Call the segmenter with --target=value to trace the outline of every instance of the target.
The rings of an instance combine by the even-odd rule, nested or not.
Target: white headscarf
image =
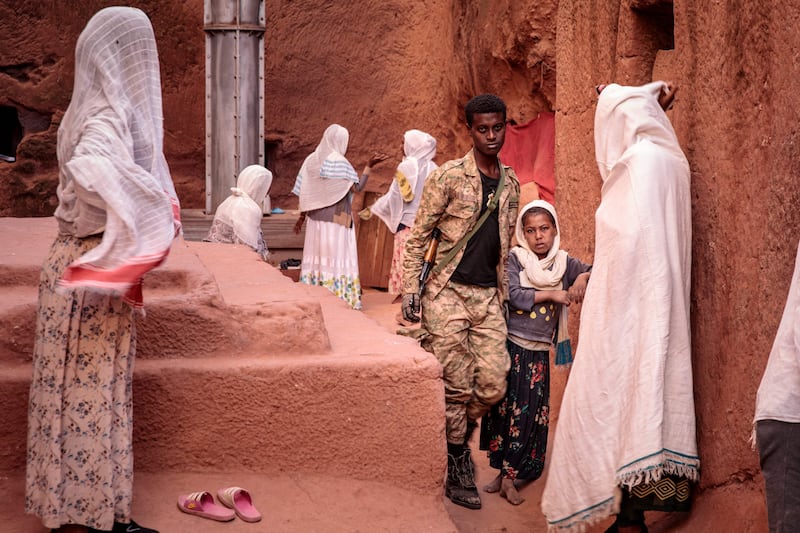
[[[551,204],[543,200],[534,200],[523,207],[519,212],[515,232],[517,244],[510,252],[516,255],[524,269],[520,274],[520,282],[522,286],[535,288],[541,290],[563,290],[562,280],[566,270],[568,253],[560,249],[560,230],[555,209]],[[526,212],[533,207],[543,208],[551,214],[555,222],[556,233],[553,243],[546,257],[541,259],[530,249],[524,234],[523,219]]]
[[[537,199],[527,204],[519,210],[515,234],[518,245],[511,249],[510,253],[514,254],[518,259],[523,269],[520,273],[520,286],[534,288],[538,290],[564,290],[563,279],[566,272],[568,255],[565,251],[560,250],[560,229],[556,212],[553,206],[546,201]],[[555,223],[556,234],[552,245],[545,258],[539,259],[536,253],[531,250],[524,233],[523,220],[526,212],[533,207],[543,208],[551,214]],[[556,342],[556,364],[560,366],[567,366],[571,364],[573,359],[568,326],[569,308],[561,303],[560,308]]]
[[[334,204],[343,198],[350,190],[353,184],[359,182],[358,175],[345,157],[349,140],[349,131],[338,124],[332,124],[326,129],[318,146],[305,160],[297,176],[292,192],[300,197],[299,206],[300,210],[304,212],[326,207]]]
[[[398,226],[401,222],[410,227],[413,223],[420,200],[424,183],[427,177],[437,166],[433,159],[436,155],[436,140],[429,134],[415,129],[404,132],[404,159],[398,166],[395,178],[392,182],[388,192],[382,196],[370,207],[370,211],[384,222],[393,234],[397,231]],[[412,197],[410,201],[405,201],[399,185],[400,181],[406,181]]]
[[[602,179],[606,181],[614,165],[620,160],[624,153],[641,140],[647,140],[672,153],[680,159],[685,159],[670,121],[657,102],[659,95],[668,85],[662,81],[656,81],[645,85],[633,87],[614,84],[607,85],[599,96],[595,117],[594,131],[596,158]]]
[[[263,214],[261,205],[265,198],[273,180],[273,175],[269,170],[260,165],[250,165],[241,171],[237,179],[237,186],[231,188],[231,195],[222,202],[215,213],[215,219],[233,228],[234,236],[252,248],[258,251],[262,237],[261,226]]]
[[[123,7],[108,7],[94,15],[80,35],[76,48],[75,80],[72,99],[59,128],[58,137],[59,182],[58,193],[60,203],[55,213],[61,233],[82,237],[103,232],[102,242],[70,266],[61,280],[63,286],[88,286],[127,293],[134,304],[141,304],[141,291],[137,290],[142,275],[159,265],[167,256],[172,240],[180,232],[179,204],[163,152],[163,122],[159,64],[154,34],[148,17],[139,9]]]

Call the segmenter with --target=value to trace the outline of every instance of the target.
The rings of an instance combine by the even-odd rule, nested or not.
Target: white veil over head
[[[126,291],[139,284],[142,275],[162,262],[168,253],[172,240],[180,230],[179,204],[163,151],[163,121],[159,63],[153,29],[147,16],[139,9],[124,7],[108,7],[95,14],[80,35],[76,47],[75,80],[72,99],[59,128],[58,137],[59,183],[58,189],[59,205],[55,213],[61,233],[82,237],[102,233],[102,241],[67,269],[61,282],[66,286],[88,286],[115,291]],[[141,305],[141,296],[128,293],[129,299]]]
[[[392,233],[396,232],[401,221],[408,226],[412,224],[419,204],[425,180],[430,173],[439,166],[432,160],[436,155],[437,140],[428,133],[415,129],[404,132],[404,158],[397,167],[396,176],[386,194],[380,197],[370,208],[371,212],[382,220]],[[404,180],[411,196],[411,201],[404,201],[403,195],[399,182]]]
[[[250,165],[241,171],[237,179],[237,186],[231,188],[231,195],[222,202],[215,213],[215,219],[233,228],[234,236],[255,250],[259,249],[260,239],[262,238],[261,225],[263,215],[261,205],[267,194],[273,179],[272,172],[260,165]]]
[[[354,182],[358,182],[358,176],[345,156],[349,140],[349,131],[339,124],[332,124],[326,129],[318,146],[305,160],[298,174],[292,192],[300,197],[299,206],[300,210],[304,212],[322,208],[332,205],[342,199],[350,190]]]

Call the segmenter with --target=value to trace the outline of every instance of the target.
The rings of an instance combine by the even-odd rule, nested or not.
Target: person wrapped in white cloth
[[[272,184],[273,176],[269,170],[260,165],[249,165],[242,170],[237,179],[236,187],[231,187],[231,195],[222,202],[217,209],[207,236],[204,240],[210,242],[244,244],[256,251],[263,260],[267,261],[269,254],[268,246],[264,239],[261,226],[263,215],[262,205]]]
[[[136,347],[135,308],[143,305],[141,277],[164,261],[180,228],[179,204],[163,152],[163,121],[159,63],[153,29],[146,14],[135,8],[111,7],[96,12],[82,32],[76,44],[74,93],[59,128],[57,148],[59,169],[58,206],[55,212],[59,232],[43,264],[40,280],[29,409],[25,512],[39,516],[44,526],[65,533],[98,531],[156,533],[131,521],[133,490],[133,449],[132,377]]]
[[[690,325],[691,210],[689,166],[664,109],[670,105],[675,91],[673,85],[658,81],[639,87],[600,86],[595,121],[595,150],[602,183],[600,204],[596,212],[595,254],[592,273],[583,304],[576,355],[559,414],[542,506],[551,530],[583,531],[590,525],[617,513],[617,521],[608,531],[645,531],[644,510],[689,511],[691,482],[698,480],[700,463],[697,452],[692,374]]]
[[[356,237],[352,213],[352,203],[353,193],[362,191],[367,183],[372,168],[389,157],[378,152],[371,157],[360,178],[345,156],[349,141],[349,131],[336,123],[326,129],[318,146],[303,162],[291,192],[299,196],[299,206],[301,213],[294,229],[298,234],[307,216],[309,220],[305,234],[300,282],[325,287],[356,310],[361,310],[361,296]]]
[[[800,250],[799,246],[788,296],[780,323],[758,391],[754,420],[754,428],[762,473],[764,478],[769,529],[770,533],[794,531],[800,526]]]
[[[380,218],[394,235],[393,252],[389,276],[388,290],[389,294],[397,296],[397,302],[402,292],[402,271],[403,252],[416,216],[426,177],[439,166],[432,160],[436,155],[436,140],[429,134],[415,129],[405,131],[403,147],[404,156],[396,171],[388,191],[370,206],[359,213],[360,217],[365,220],[374,215]]]

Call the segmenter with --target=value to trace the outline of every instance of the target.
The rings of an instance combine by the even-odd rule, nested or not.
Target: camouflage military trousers
[[[460,284],[450,281],[434,298],[424,294],[422,301],[422,326],[430,334],[422,340],[422,347],[435,355],[443,368],[443,377],[445,389],[447,442],[454,444],[464,443],[468,420],[474,422],[481,418],[492,406],[504,397],[506,389],[506,378],[510,365],[506,344],[507,329],[496,289]]]

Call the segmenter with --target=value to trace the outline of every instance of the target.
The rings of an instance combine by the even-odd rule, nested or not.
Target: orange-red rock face
[[[689,529],[700,530],[724,515],[730,530],[764,531],[763,505],[737,505],[748,498],[762,499],[757,457],[748,444],[756,391],[783,308],[800,230],[798,172],[800,99],[797,94],[800,5],[743,2],[634,1],[600,0],[453,2],[449,0],[330,2],[271,0],[266,3],[266,127],[270,168],[276,172],[272,205],[294,207],[296,201],[289,192],[297,170],[329,122],[339,122],[351,132],[350,158],[358,169],[375,149],[392,153],[396,160],[377,169],[369,190],[384,190],[400,155],[401,132],[412,127],[427,130],[439,139],[440,163],[468,149],[461,116],[463,103],[478,92],[497,92],[509,103],[511,117],[522,122],[547,109],[556,111],[557,206],[562,224],[562,244],[574,255],[590,262],[593,251],[594,213],[601,191],[593,151],[594,84],[611,81],[632,84],[668,77],[681,86],[671,117],[693,171],[693,350],[703,496],[698,500]],[[55,135],[58,119],[70,100],[74,41],[88,18],[107,2],[92,0],[78,3],[0,3],[0,105],[12,105],[53,121],[48,128],[23,139],[17,164],[0,163],[0,216],[50,215],[55,205]],[[204,207],[204,41],[201,0],[132,2],[149,13],[154,23],[162,60],[167,155],[184,207]],[[562,387],[554,382],[554,409]],[[673,4],[672,19],[662,11]]]
[[[388,152],[394,159],[377,170],[368,190],[384,191],[401,157],[403,131],[413,128],[426,130],[439,139],[439,161],[458,157],[469,148],[463,125],[463,106],[470,97],[481,92],[497,92],[508,102],[511,117],[520,122],[534,118],[539,111],[552,109],[555,102],[554,3],[533,3],[525,9],[507,1],[475,6],[443,0],[420,2],[409,0],[317,3],[312,1],[267,0],[266,4],[265,100],[267,164],[277,175],[271,192],[274,206],[295,207],[296,199],[289,193],[302,160],[314,149],[326,126],[336,121],[351,131],[348,155],[359,170],[374,151]],[[44,117],[45,131],[27,134],[20,145],[17,164],[0,164],[0,216],[51,215],[56,203],[55,139],[59,117],[70,101],[76,38],[92,14],[112,2],[89,0],[76,7],[67,2],[39,3],[0,4],[0,29],[5,37],[0,44],[0,103]],[[165,125],[165,149],[183,207],[205,207],[205,41],[202,0],[130,2],[148,13],[153,22],[161,59]]]

